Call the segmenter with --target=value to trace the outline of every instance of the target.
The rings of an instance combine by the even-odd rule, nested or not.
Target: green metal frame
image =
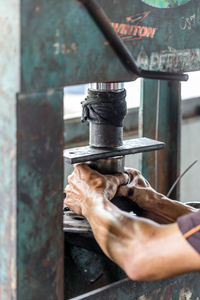
[[[116,56],[80,1],[72,0],[22,0],[8,1],[0,4],[0,18],[3,30],[0,37],[2,56],[0,63],[1,74],[0,91],[0,174],[1,178],[0,193],[0,300],[16,299],[20,300],[37,299],[63,299],[63,270],[64,246],[62,228],[62,220],[63,164],[62,160],[63,140],[63,117],[62,90],[56,89],[66,85],[99,81],[124,81],[132,78]],[[146,69],[176,71],[190,71],[200,69],[200,41],[199,28],[200,5],[198,0],[192,0],[178,7],[162,9],[150,6],[139,0],[127,0],[124,6],[124,0],[100,0],[99,2],[140,66]],[[179,163],[178,149],[179,145],[178,129],[179,106],[177,84],[162,83],[160,139],[166,141],[173,149],[168,147],[159,164],[167,177],[171,169],[174,174],[166,184],[167,190],[178,173]],[[147,134],[151,123],[155,116],[155,96],[150,107],[149,90],[154,96],[154,82],[148,88],[144,88],[143,133]],[[198,282],[199,274],[191,275],[193,294],[199,289]],[[178,286],[177,295],[180,295],[182,287],[187,286],[187,275]],[[123,24],[132,26],[130,22],[134,22],[134,17],[139,17],[139,23],[132,25],[140,27],[123,27]],[[155,286],[150,284],[143,292],[148,295]],[[147,157],[144,164],[147,168],[146,176],[151,173]],[[126,32],[122,27],[130,30],[133,37],[128,40]],[[173,126],[176,128],[174,135],[166,135]],[[130,287],[126,285],[120,285],[119,289],[124,290]],[[171,159],[169,164],[164,168],[165,159]],[[130,289],[124,295],[127,300]],[[66,268],[66,277],[71,275]],[[105,266],[107,274],[110,265]],[[80,264],[85,264],[80,256]],[[169,297],[173,294],[169,287]],[[165,181],[162,180],[162,193]],[[107,282],[114,277],[112,273]],[[170,14],[170,23],[167,21]]]
[[[17,197],[17,275],[18,282],[17,287],[17,299],[46,299],[63,299],[64,261],[64,245],[62,227],[63,192],[63,161],[62,157],[63,151],[63,91],[52,91],[44,93],[26,95],[22,94],[18,95],[17,108]]]
[[[187,275],[181,276],[168,280],[164,280],[152,283],[142,282],[134,282],[128,279],[122,280],[113,284],[89,293],[73,298],[73,300],[83,300],[81,299],[90,300],[101,300],[114,299],[119,300],[123,299],[130,300],[159,300],[164,299],[177,300],[188,299],[193,300],[197,300],[199,296],[200,292],[199,279],[199,274],[189,274]]]
[[[73,0],[45,0],[41,1],[21,0],[22,26],[22,91],[41,91],[50,88],[82,83],[131,80],[132,76],[124,67],[113,51],[111,47],[90,16],[81,1]],[[123,0],[99,0],[98,2],[109,17],[113,27],[118,32],[139,65],[145,69],[169,71],[191,71],[200,69],[200,37],[199,33],[200,27],[200,4],[198,0],[192,0],[181,6],[164,9],[151,6],[139,0]],[[167,0],[159,0],[160,5]],[[174,7],[176,1],[172,1]]]

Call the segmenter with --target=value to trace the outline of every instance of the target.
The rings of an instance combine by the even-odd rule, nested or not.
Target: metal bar
[[[186,74],[173,73],[169,72],[151,71],[142,70],[142,69],[138,67],[133,57],[130,52],[126,46],[112,27],[108,18],[104,11],[100,6],[95,0],[78,0],[83,3],[93,18],[96,23],[99,27],[118,56],[128,71],[132,73],[133,77],[132,79],[134,80],[138,77],[166,80],[171,80],[188,81],[188,75]]]
[[[62,226],[63,190],[63,159],[62,155],[63,147],[63,90],[50,92],[38,94],[25,95],[21,94],[18,96],[17,113],[17,124],[18,128],[17,135],[17,157],[18,161],[17,168],[17,182],[18,196],[17,209],[18,213],[17,218],[17,271],[18,279],[17,294],[18,300],[37,299],[52,299],[63,300],[63,271],[64,247]]]
[[[153,140],[146,138],[140,138],[138,139],[126,140],[122,146],[120,147],[115,148],[111,149],[103,149],[93,148],[89,146],[82,147],[78,148],[73,148],[64,150],[64,158],[66,163],[73,164],[82,162],[86,162],[91,160],[95,160],[103,158],[103,159],[111,157],[120,156],[124,156],[130,154],[141,153],[141,152],[157,150],[161,149],[164,147],[164,143]]]
[[[160,94],[160,109],[158,138],[166,144],[166,148],[158,153],[158,191],[166,195],[172,185],[180,174],[180,141],[181,119],[181,107],[180,86],[180,82],[167,82],[161,81]],[[156,123],[155,125],[156,115],[157,91],[158,82],[151,80],[144,80],[143,83],[140,112],[140,134],[147,136],[149,138],[155,138]],[[155,188],[155,155],[151,153],[143,153],[142,171],[144,175]],[[178,185],[171,196],[174,200],[179,198],[179,189]]]
[[[199,283],[200,273],[196,273],[177,277],[169,280],[165,280],[156,282],[135,282],[128,279],[124,279],[115,283],[82,295],[71,299],[76,300],[89,299],[102,300],[112,299],[119,300],[123,299],[126,300],[137,300],[142,299],[146,300],[175,299],[184,299],[189,296],[193,300],[198,299],[200,292],[200,287]]]

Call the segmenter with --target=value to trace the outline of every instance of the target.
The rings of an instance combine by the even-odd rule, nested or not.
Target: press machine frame
[[[63,151],[64,137],[63,114],[63,90],[57,87],[64,86],[65,80],[64,72],[60,78],[56,78],[53,72],[49,75],[49,70],[46,66],[44,57],[44,64],[33,72],[32,66],[39,59],[36,52],[31,54],[35,56],[32,62],[29,55],[31,39],[40,40],[40,52],[45,47],[37,29],[29,24],[36,36],[31,36],[26,23],[33,11],[36,19],[42,10],[39,0],[34,3],[9,0],[1,4],[0,14],[3,26],[3,32],[0,40],[2,45],[2,59],[0,63],[4,73],[1,79],[0,140],[0,173],[2,180],[0,187],[0,300],[21,299],[64,299],[63,292],[64,245],[62,228],[63,182]],[[160,114],[159,139],[166,143],[166,148],[159,156],[159,191],[166,194],[179,173],[180,165],[180,123],[181,117],[180,82],[161,82],[160,97],[162,104],[160,108]],[[193,294],[194,299],[200,294],[199,281],[199,274],[190,274],[179,278],[157,283],[137,283],[125,280],[86,296],[91,299],[95,295],[95,299],[111,296],[114,288],[117,299],[133,299],[146,294],[154,299],[159,299],[161,293],[170,293],[178,297],[185,291],[190,290]],[[140,130],[143,136],[154,138],[155,130],[155,106],[157,98],[157,88],[158,82],[144,79],[142,93],[142,105],[140,111],[141,118]],[[143,173],[154,185],[154,155],[144,153],[143,158]],[[130,75],[123,68],[119,79],[130,80]],[[94,76],[96,82],[101,80],[105,69]],[[113,63],[113,51],[109,48],[107,53]],[[108,65],[107,78],[113,80],[111,71]],[[95,27],[95,37],[99,36],[99,40],[104,40]],[[81,5],[74,1],[70,1],[69,6]],[[117,59],[114,69],[121,66]],[[35,79],[43,73],[41,82]],[[53,21],[59,19],[57,15],[52,15]],[[80,16],[85,15],[85,10],[80,10]],[[47,27],[41,32],[48,35]],[[178,189],[173,196],[178,199]],[[94,24],[89,18],[86,24]],[[50,30],[53,22],[49,18]],[[59,33],[55,33],[55,37],[59,40]],[[149,98],[150,90],[153,97]],[[49,1],[49,8],[53,5]],[[57,48],[55,44],[55,55]]]

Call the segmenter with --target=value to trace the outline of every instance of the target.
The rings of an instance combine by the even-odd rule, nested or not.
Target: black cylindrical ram
[[[126,93],[125,89],[109,91],[89,90],[88,91],[88,96],[84,102],[82,103],[83,107],[83,114],[82,121],[89,120],[90,124],[90,146],[98,148],[114,148],[119,147],[123,145],[123,122],[125,115],[126,117],[127,109],[125,98],[126,98]]]

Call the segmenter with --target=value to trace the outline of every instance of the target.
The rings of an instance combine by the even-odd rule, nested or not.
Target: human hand
[[[171,200],[164,195],[154,190],[148,182],[143,176],[140,172],[134,169],[125,169],[128,174],[130,179],[129,185],[119,187],[118,191],[118,195],[120,195],[128,198],[137,204],[142,210],[141,214],[143,217],[151,219],[159,223],[163,224],[172,223],[176,221],[178,217],[183,215],[194,211],[194,209],[178,201]]]
[[[107,201],[113,199],[117,191],[119,186],[127,183],[128,179],[127,174],[107,175],[103,175],[92,169],[86,164],[77,164],[74,168],[74,172],[68,178],[69,184],[65,187],[66,198],[64,202],[67,206],[77,214],[87,216],[87,213],[96,206],[104,204],[106,200]]]
[[[118,190],[118,195],[126,197],[135,202],[139,207],[143,209],[148,209],[146,208],[152,209],[152,200],[155,199],[158,194],[150,185],[149,183],[138,170],[129,168],[127,168],[126,171],[129,177],[129,183],[126,185],[120,186]]]

